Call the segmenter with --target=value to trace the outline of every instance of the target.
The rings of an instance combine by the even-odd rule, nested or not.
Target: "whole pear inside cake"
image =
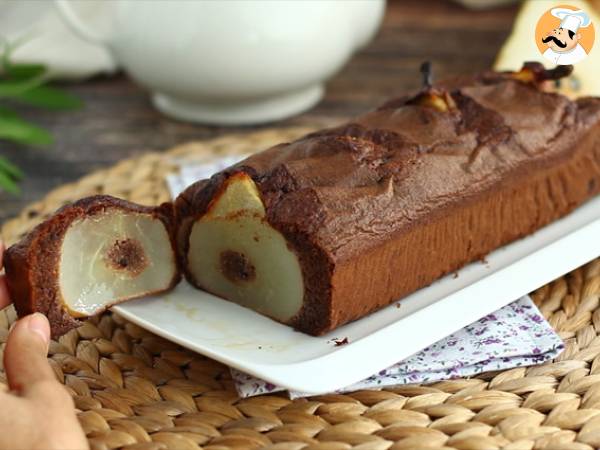
[[[202,289],[283,322],[290,320],[302,307],[304,291],[301,268],[296,255],[289,247],[281,233],[269,225],[265,217],[265,209],[256,186],[252,179],[244,173],[236,173],[225,181],[220,193],[214,198],[205,214],[192,225],[189,242],[188,257],[188,269],[196,284]]]
[[[108,209],[97,215],[80,219],[72,223],[67,230],[63,239],[59,268],[59,283],[61,296],[66,306],[74,317],[83,317],[91,315],[111,304],[159,290],[169,285],[176,272],[176,267],[168,233],[162,222],[154,219],[151,215],[116,209]]]

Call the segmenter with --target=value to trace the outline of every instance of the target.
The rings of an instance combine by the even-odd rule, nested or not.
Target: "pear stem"
[[[432,87],[433,81],[433,74],[432,65],[430,61],[426,61],[422,63],[420,67],[420,71],[422,75],[422,79],[423,87],[424,89],[428,89]]]

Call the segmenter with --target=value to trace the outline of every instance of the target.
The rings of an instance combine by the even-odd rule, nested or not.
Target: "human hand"
[[[10,391],[0,391],[0,450],[81,450],[89,448],[84,434],[77,420],[73,400],[66,390],[57,380],[46,358],[50,339],[50,328],[46,316],[36,313],[23,318],[16,323],[9,334],[4,351],[4,367]],[[10,302],[4,276],[0,276],[0,308],[7,306]],[[2,267],[3,246],[0,242],[0,271]]]

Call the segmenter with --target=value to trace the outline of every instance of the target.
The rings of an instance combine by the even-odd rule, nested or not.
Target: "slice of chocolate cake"
[[[165,204],[157,208],[142,206],[108,196],[94,196],[77,201],[60,209],[49,219],[39,225],[21,242],[7,249],[4,259],[9,290],[19,316],[41,311],[50,319],[53,337],[58,336],[80,324],[81,320],[105,310],[109,306],[130,299],[166,291],[174,286],[180,278],[173,242],[174,226],[172,204]]]

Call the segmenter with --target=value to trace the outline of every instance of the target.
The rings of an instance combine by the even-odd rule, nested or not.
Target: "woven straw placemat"
[[[359,449],[368,450],[436,448],[477,449],[591,449],[600,445],[600,258],[532,293],[535,302],[553,326],[566,341],[566,350],[555,361],[539,366],[484,374],[471,379],[459,379],[427,385],[410,385],[382,391],[360,391],[343,395],[327,395],[292,401],[281,395],[269,395],[239,400],[226,367],[162,339],[108,312],[51,343],[49,360],[57,376],[73,396],[82,426],[93,449],[228,449]],[[130,159],[55,190],[3,226],[2,237],[9,245],[62,204],[86,195],[106,193],[144,204],[156,204],[170,198],[163,178],[181,160],[204,160],[219,155],[256,151],[303,134],[307,129],[280,129],[226,137],[183,145],[163,154],[153,153]],[[16,319],[12,307],[0,312],[0,344],[5,341],[10,324]]]

